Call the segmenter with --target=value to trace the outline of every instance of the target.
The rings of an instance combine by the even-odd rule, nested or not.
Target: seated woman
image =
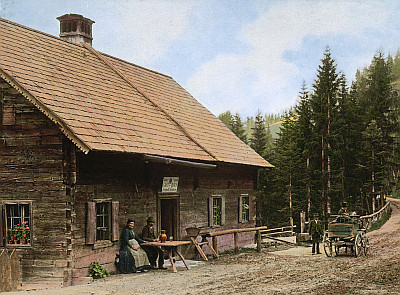
[[[128,219],[126,227],[123,230],[120,239],[120,254],[119,271],[122,273],[131,273],[147,271],[150,266],[150,264],[146,254],[142,248],[140,247],[139,243],[144,243],[146,242],[139,238],[133,230],[135,221],[131,219]]]

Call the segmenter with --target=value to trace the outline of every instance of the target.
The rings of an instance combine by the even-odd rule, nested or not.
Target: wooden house
[[[0,18],[0,248],[17,248],[22,260],[24,282],[45,282],[63,286],[79,283],[88,275],[88,265],[97,260],[109,270],[114,270],[114,259],[119,247],[119,234],[129,217],[136,220],[136,231],[140,232],[148,216],[156,217],[158,229],[165,229],[175,239],[186,239],[185,228],[197,226],[210,231],[255,226],[255,208],[254,189],[258,169],[272,166],[240,140],[221,122],[170,77],[97,51],[90,46],[92,21],[79,15],[69,14],[60,17],[61,39]],[[227,236],[218,242],[221,250],[232,248],[232,237]],[[240,243],[249,243],[255,235],[242,235]]]

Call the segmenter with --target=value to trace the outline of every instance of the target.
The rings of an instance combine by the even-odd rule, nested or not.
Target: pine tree
[[[238,113],[236,113],[233,117],[230,126],[230,128],[235,135],[245,143],[247,144],[248,143],[247,136],[246,137],[244,126]]]
[[[334,116],[335,109],[339,87],[338,75],[334,59],[332,59],[329,48],[327,48],[324,54],[324,59],[318,69],[317,78],[314,85],[313,84],[314,93],[311,97],[311,105],[313,117],[315,124],[316,133],[319,134],[320,140],[320,147],[321,155],[320,159],[321,163],[321,195],[322,199],[326,204],[326,211],[329,215],[331,212],[331,184],[332,180],[331,175],[331,153],[332,129],[332,119]]]
[[[223,113],[218,116],[218,117],[229,129],[232,124],[233,118],[233,117],[230,111],[227,111]]]
[[[301,92],[299,94],[299,102],[295,107],[295,111],[297,115],[296,127],[298,131],[297,134],[297,148],[301,151],[300,160],[301,178],[304,189],[303,195],[306,196],[307,204],[307,215],[310,219],[311,207],[311,185],[312,177],[311,166],[310,164],[313,152],[313,148],[316,144],[315,143],[315,137],[313,134],[313,128],[311,118],[311,108],[310,103],[309,94],[306,88],[305,82],[303,81]]]
[[[256,116],[254,126],[252,129],[252,135],[250,141],[250,145],[259,155],[264,156],[268,139],[267,138],[267,134],[263,117],[259,111]]]

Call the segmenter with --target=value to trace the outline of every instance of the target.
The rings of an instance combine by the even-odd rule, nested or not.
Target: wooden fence
[[[212,244],[214,249],[218,254],[218,242],[217,237],[223,235],[230,234],[234,234],[234,249],[235,253],[239,253],[238,236],[239,233],[250,232],[256,232],[257,248],[257,252],[261,252],[262,237],[280,241],[287,242],[273,237],[273,236],[278,234],[293,233],[293,228],[295,228],[291,226],[283,227],[279,228],[269,229],[265,226],[260,227],[247,228],[237,229],[231,229],[217,232],[207,233],[206,236],[212,238]]]
[[[369,229],[370,229],[372,225],[380,220],[385,216],[386,216],[391,209],[390,204],[390,202],[387,202],[384,207],[383,207],[378,211],[374,213],[369,215],[361,216],[360,219],[362,220],[364,228]]]
[[[21,266],[19,258],[15,249],[12,251],[10,257],[7,253],[7,250],[2,250],[0,254],[0,292],[4,292],[8,291],[15,290],[21,285],[22,281],[22,277]]]

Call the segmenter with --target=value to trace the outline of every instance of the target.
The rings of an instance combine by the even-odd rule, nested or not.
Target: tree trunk
[[[309,171],[310,159],[308,155],[307,158],[307,178],[307,211],[308,221],[312,220],[311,219],[310,217],[311,209],[311,192],[310,175]]]
[[[289,178],[289,201],[290,217],[290,225],[292,228],[293,231],[293,222],[292,205],[292,176],[290,173]]]
[[[331,161],[329,152],[330,150],[330,132],[331,128],[330,101],[330,97],[328,94],[327,107],[327,120],[328,118],[327,127],[327,213],[330,214],[331,212]]]

